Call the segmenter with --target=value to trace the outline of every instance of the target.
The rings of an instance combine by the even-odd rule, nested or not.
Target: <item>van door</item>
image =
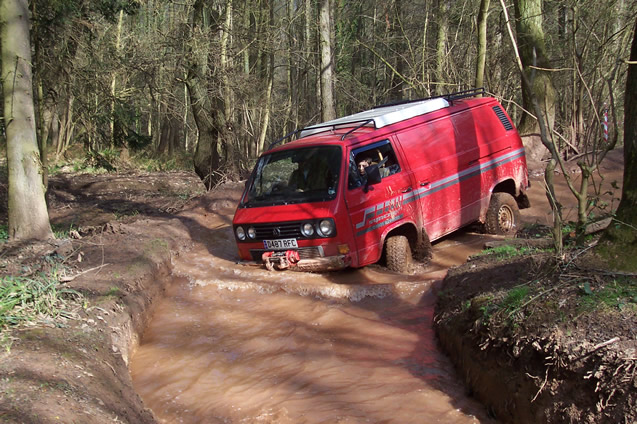
[[[413,170],[416,182],[414,188],[419,199],[424,226],[430,239],[435,240],[478,218],[479,209],[480,187],[474,183],[479,180],[479,167],[477,162],[478,148],[475,142],[475,134],[457,134],[452,123],[452,117],[448,116],[404,130],[398,134],[404,154]]]
[[[415,222],[413,217],[417,216],[416,203],[413,198],[413,182],[411,173],[405,165],[401,163],[392,144],[388,138],[349,151],[349,171],[345,197],[355,241],[359,267],[379,261],[382,251],[382,235],[390,227],[396,226],[401,221]],[[382,179],[379,184],[367,185],[366,174],[359,172],[359,166],[362,162],[379,166]]]

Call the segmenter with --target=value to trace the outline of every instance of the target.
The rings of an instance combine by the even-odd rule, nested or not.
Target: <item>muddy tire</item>
[[[412,263],[412,253],[408,238],[401,235],[387,237],[386,244],[386,258],[387,268],[393,271],[401,273],[409,271]]]
[[[486,214],[485,227],[487,233],[498,235],[516,235],[520,220],[520,215],[518,206],[516,200],[508,193],[493,193],[491,199],[489,207]]]

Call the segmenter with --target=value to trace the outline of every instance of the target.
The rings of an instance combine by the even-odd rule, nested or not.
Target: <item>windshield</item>
[[[338,186],[338,180],[341,164],[341,148],[336,146],[313,147],[284,150],[265,155],[260,158],[256,166],[251,183],[240,205],[247,207],[325,201],[331,200],[335,198]]]

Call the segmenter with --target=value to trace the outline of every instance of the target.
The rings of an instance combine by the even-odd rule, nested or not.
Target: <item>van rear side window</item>
[[[364,170],[365,167],[373,164],[378,165],[382,179],[394,174],[400,172],[400,166],[397,160],[395,153],[389,140],[384,140],[353,150],[350,155],[349,168],[348,188],[352,189],[366,185],[366,176]]]

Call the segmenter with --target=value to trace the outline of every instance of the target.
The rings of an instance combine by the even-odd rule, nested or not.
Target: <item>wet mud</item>
[[[154,305],[152,317],[131,363],[131,373],[136,391],[161,422],[278,423],[415,423],[430,422],[463,423],[491,422],[482,406],[468,396],[448,359],[440,352],[432,325],[435,298],[432,289],[443,278],[449,266],[464,262],[468,256],[478,252],[490,237],[465,231],[435,243],[434,262],[410,275],[396,274],[379,265],[333,273],[270,272],[260,267],[237,264],[231,229],[218,211],[202,217],[204,226],[214,229],[208,234],[201,234],[204,243],[179,257],[174,264],[174,278],[164,298]]]

